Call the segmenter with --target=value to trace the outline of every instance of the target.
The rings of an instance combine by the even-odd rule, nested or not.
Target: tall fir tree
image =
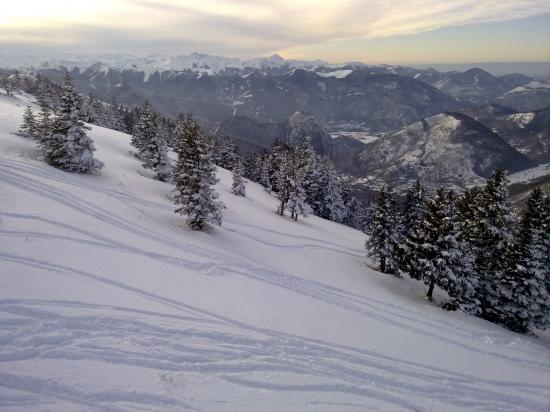
[[[44,151],[46,161],[53,166],[69,172],[89,173],[94,170],[103,167],[103,163],[94,158],[93,153],[96,150],[92,140],[86,133],[86,128],[83,121],[83,115],[81,110],[82,104],[80,97],[74,89],[70,77],[67,73],[64,77],[60,99],[59,115],[53,122],[51,126],[51,131],[40,143]]]
[[[321,203],[318,214],[319,216],[332,221],[341,222],[346,214],[346,207],[342,199],[341,184],[333,164],[327,159],[323,159],[321,170],[321,188],[323,193]]]
[[[477,280],[473,267],[473,261],[465,242],[461,240],[461,228],[456,209],[454,194],[441,187],[436,190],[435,198],[427,200],[427,211],[420,230],[424,233],[423,240],[418,246],[417,253],[420,271],[422,279],[428,286],[427,297],[432,300],[434,288],[436,285],[446,291],[452,299],[453,308],[459,307],[471,313],[476,313],[479,306],[475,296],[474,290],[477,285]]]
[[[41,146],[43,142],[45,143],[49,138],[51,134],[52,130],[52,124],[51,113],[50,108],[46,105],[41,105],[40,110],[37,121],[36,130],[36,137]]]
[[[343,203],[345,207],[345,214],[342,220],[342,223],[353,228],[360,228],[360,216],[361,210],[359,202],[357,198],[353,193],[351,186],[346,183],[342,185],[342,197]]]
[[[401,218],[396,201],[390,188],[382,188],[378,197],[377,203],[371,221],[368,226],[366,232],[369,237],[366,243],[367,254],[379,265],[380,270],[384,273],[393,274],[400,277],[398,264],[399,258],[399,247],[401,240]]]
[[[277,155],[278,160],[277,164],[278,168],[276,178],[277,196],[279,200],[279,205],[277,211],[281,216],[283,216],[290,198],[292,187],[292,181],[294,174],[294,162],[293,153],[287,147]]]
[[[175,211],[185,216],[190,229],[203,231],[209,229],[211,223],[221,225],[223,203],[217,200],[219,196],[213,187],[218,180],[215,175],[216,169],[213,162],[213,152],[212,145],[202,133],[197,123],[192,118],[188,117],[179,120],[174,130],[175,148],[178,158],[174,171],[174,176],[173,180],[176,187],[175,203],[179,206]]]
[[[401,271],[409,274],[411,278],[419,280],[422,276],[419,259],[420,255],[419,249],[424,241],[424,236],[423,225],[427,212],[427,200],[425,190],[418,179],[415,184],[407,190],[403,210],[403,232],[404,236],[403,251],[403,255],[399,262]]]
[[[458,203],[460,218],[464,228],[463,237],[467,242],[475,260],[475,270],[479,277],[476,292],[476,297],[479,301],[481,310],[480,316],[491,321],[498,321],[498,315],[495,311],[498,300],[500,286],[499,285],[509,262],[504,257],[509,256],[509,252],[514,240],[516,224],[516,219],[507,185],[508,181],[505,171],[497,170],[487,181],[485,187],[475,187],[466,191]]]
[[[242,163],[238,157],[233,163],[232,180],[232,191],[235,195],[245,197],[246,195],[246,184],[243,177],[243,167]]]
[[[307,211],[306,196],[303,184],[303,174],[304,170],[298,169],[294,174],[294,178],[292,179],[292,183],[287,207],[291,214],[291,216],[296,222],[299,216],[307,217]]]
[[[504,259],[508,262],[502,276],[499,280],[499,300],[495,310],[497,321],[512,330],[522,333],[526,332],[534,325],[544,328],[547,315],[547,307],[549,300],[549,291],[546,284],[548,273],[548,268],[545,261],[550,252],[548,248],[549,240],[544,227],[545,215],[544,194],[540,188],[536,188],[531,193],[526,203],[526,209],[521,219],[519,232],[515,242]]]
[[[153,162],[156,157],[158,160],[158,147],[156,143],[156,133],[158,125],[158,116],[148,101],[147,100],[142,108],[141,108],[138,121],[134,128],[131,141],[132,146],[138,149],[138,153],[146,168],[154,168]]]
[[[27,137],[36,138],[38,133],[36,120],[34,114],[30,105],[27,105],[23,115],[23,120],[19,130],[19,133],[23,136]]]
[[[173,174],[173,167],[172,162],[168,155],[169,148],[168,147],[168,142],[170,139],[170,130],[168,126],[165,122],[161,122],[157,128],[155,136],[156,144],[158,149],[157,156],[155,157],[153,166],[158,180],[165,182],[171,182]]]
[[[270,156],[266,155],[260,157],[260,167],[259,182],[264,188],[267,193],[271,193],[272,189],[271,182],[271,171]]]
[[[237,147],[234,141],[230,137],[226,136],[217,144],[216,163],[217,165],[228,170],[232,171],[236,163],[239,159]]]

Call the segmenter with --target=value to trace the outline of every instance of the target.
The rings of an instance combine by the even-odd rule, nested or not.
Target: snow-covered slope
[[[1,97],[0,108],[0,409],[12,411],[45,410],[67,411],[82,410],[128,411],[143,410],[245,411],[472,410],[516,410],[547,411],[550,405],[550,351],[543,339],[518,335],[481,320],[444,311],[422,299],[424,289],[416,283],[383,275],[369,268],[363,252],[363,233],[313,217],[294,222],[274,213],[276,200],[252,183],[248,187],[248,199],[230,194],[230,174],[220,169],[218,190],[227,206],[223,227],[206,234],[189,231],[169,200],[172,186],[154,180],[131,154],[128,135],[96,127],[90,132],[98,148],[97,155],[107,166],[96,176],[72,175],[52,168],[41,162],[34,143],[11,133],[17,129],[26,100]]]

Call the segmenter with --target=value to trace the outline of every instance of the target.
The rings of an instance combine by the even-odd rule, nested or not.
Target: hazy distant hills
[[[358,154],[350,171],[353,175],[360,177],[369,177],[385,182],[391,182],[395,185],[409,185],[417,179],[436,184],[453,184],[457,186],[463,186],[474,183],[482,177],[487,177],[497,168],[503,168],[512,172],[522,170],[535,165],[532,161],[512,147],[498,135],[480,123],[467,116],[457,113],[442,113],[413,124],[396,133],[383,137],[368,145]]]

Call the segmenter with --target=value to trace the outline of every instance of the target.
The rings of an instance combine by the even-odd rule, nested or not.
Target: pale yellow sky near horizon
[[[249,57],[277,52],[287,58],[320,59],[334,62],[353,61],[420,63],[424,62],[511,61],[550,60],[550,41],[544,39],[550,39],[550,29],[545,29],[546,23],[550,23],[550,0],[447,0],[342,0],[338,2],[323,0],[205,0],[199,1],[175,0],[28,0],[17,2],[11,1],[2,6],[0,17],[0,49],[28,51],[43,50],[92,53],[111,52],[146,53],[182,53],[195,51],[242,57]]]

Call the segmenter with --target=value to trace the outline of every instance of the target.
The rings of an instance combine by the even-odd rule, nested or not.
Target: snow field
[[[155,181],[131,153],[130,136],[95,126],[90,133],[97,148],[96,157],[106,165],[96,176],[68,174],[45,165],[33,141],[14,135],[29,97],[0,98],[0,410],[68,410],[132,411],[137,410],[249,411],[468,410],[514,410],[547,411],[550,405],[550,351],[545,339],[518,335],[479,319],[442,310],[424,300],[423,285],[372,271],[363,249],[365,237],[358,231],[311,216],[294,222],[275,213],[277,201],[256,184],[248,183],[246,199],[231,194],[231,174],[220,168],[218,190],[226,207],[223,226],[208,233],[191,232],[170,201],[172,185]]]

